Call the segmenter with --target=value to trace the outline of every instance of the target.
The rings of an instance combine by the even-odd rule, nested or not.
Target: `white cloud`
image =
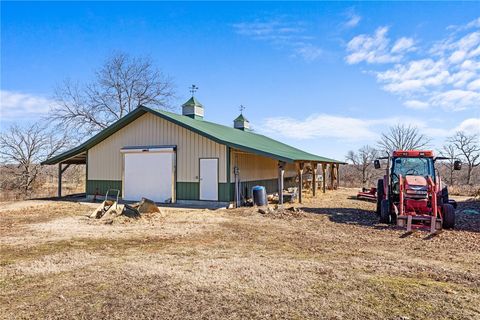
[[[476,91],[480,91],[480,79],[477,79],[469,83],[467,87],[469,90]]]
[[[457,131],[465,131],[466,133],[473,134],[479,134],[480,136],[480,118],[472,118],[462,121],[457,127],[453,129],[451,133],[453,133]]]
[[[467,30],[473,28],[480,28],[480,17],[470,22],[465,25],[459,25],[461,26],[455,25],[451,25],[447,27],[447,30],[460,31]]]
[[[404,105],[409,108],[414,109],[427,109],[429,106],[430,105],[426,102],[421,101],[417,100],[408,100],[404,102]]]
[[[318,59],[322,54],[323,50],[312,42],[315,38],[307,34],[304,23],[300,22],[296,22],[286,21],[278,19],[272,20],[258,20],[251,22],[245,22],[234,24],[233,27],[236,33],[240,35],[247,36],[255,40],[268,42],[275,47],[284,49],[286,48],[292,52],[291,56],[300,57],[309,62]]]
[[[370,64],[377,63],[388,64],[386,69],[370,72],[376,75],[377,81],[382,84],[383,89],[400,97],[407,108],[424,109],[430,107],[440,107],[449,111],[457,111],[480,106],[479,96],[480,86],[480,30],[472,30],[480,27],[480,18],[462,26],[455,26],[455,32],[449,34],[442,39],[431,44],[430,48],[425,44],[422,51],[416,47],[413,38],[403,37],[397,40],[388,53],[389,40],[386,35],[388,30],[384,27],[377,29],[375,36],[359,35],[351,40],[347,48],[347,63],[351,64],[365,61]],[[405,53],[415,51],[415,59]]]
[[[373,35],[362,34],[355,37],[348,42],[347,47],[347,52],[349,53],[346,57],[347,64],[356,64],[362,62],[366,62],[370,64],[381,64],[399,62],[403,57],[405,53],[412,51],[416,49],[414,46],[415,42],[412,38],[402,37],[395,42],[393,46],[390,45],[390,40],[387,36],[389,28],[384,26],[377,29]]]
[[[322,114],[310,116],[302,120],[286,117],[277,117],[267,118],[261,126],[266,133],[272,133],[286,137],[300,140],[317,138],[321,137],[338,138],[346,140],[356,140],[369,139],[375,137],[375,133],[370,130],[368,121],[360,119]]]
[[[450,90],[448,91],[439,93],[434,95],[430,100],[430,104],[442,107],[447,110],[454,111],[463,110],[471,106],[480,106],[480,93],[472,91],[460,90]]]
[[[337,139],[344,142],[367,141],[375,143],[381,133],[389,126],[400,124],[410,125],[418,128],[420,131],[428,136],[442,139],[453,134],[457,131],[480,132],[480,118],[472,118],[466,119],[456,126],[446,125],[443,120],[430,119],[419,119],[406,116],[371,119],[365,119],[325,114],[313,114],[304,119],[296,119],[289,117],[273,117],[264,119],[263,123],[257,127],[265,134],[297,140],[309,140],[321,138],[326,138]]]
[[[414,40],[412,38],[402,37],[396,41],[391,50],[392,53],[397,53],[411,51],[415,50],[414,44],[415,44]]]
[[[0,90],[0,118],[3,120],[19,120],[38,117],[48,112],[50,107],[52,105],[52,101],[44,97],[35,95],[5,90]]]
[[[385,63],[398,61],[399,57],[390,55],[388,51],[389,39],[385,36],[389,29],[386,27],[381,27],[376,30],[374,35],[372,36],[364,34],[354,37],[347,45],[347,50],[350,54],[346,57],[346,61],[350,64],[355,64],[364,61],[368,63]]]
[[[385,90],[390,92],[397,93],[416,91],[423,91],[432,86],[438,86],[448,79],[450,75],[443,60],[435,61],[431,59],[424,59],[422,60],[416,60],[409,62],[406,64],[398,64],[386,71],[377,73],[377,79],[381,82],[388,83],[384,87]]]
[[[360,22],[362,18],[361,16],[356,13],[355,12],[353,9],[349,9],[346,13],[347,20],[344,24],[344,27],[349,28],[353,28],[357,26]]]
[[[294,50],[294,55],[297,56],[301,56],[305,61],[309,62],[313,61],[320,57],[323,53],[322,49],[313,45],[309,43],[305,43],[301,44],[297,44]]]

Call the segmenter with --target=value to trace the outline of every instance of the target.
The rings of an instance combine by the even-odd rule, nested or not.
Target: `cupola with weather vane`
[[[184,115],[194,119],[198,119],[202,120],[204,116],[204,109],[202,104],[196,99],[194,95],[197,90],[198,90],[198,86],[197,86],[193,84],[190,88],[191,98],[186,102],[182,105],[182,115]]]
[[[242,105],[240,105],[240,114],[234,121],[234,128],[246,131],[250,130],[250,126],[249,122],[245,117],[243,114],[243,110],[246,108]]]

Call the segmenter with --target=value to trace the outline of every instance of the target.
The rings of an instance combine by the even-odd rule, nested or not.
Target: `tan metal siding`
[[[251,181],[275,179],[278,178],[278,160],[237,150],[231,150],[231,164],[230,168],[231,174],[231,182],[234,182],[234,167],[238,165],[241,181]],[[285,169],[285,177],[292,177],[296,175],[295,164],[291,163],[288,163]]]
[[[177,181],[182,182],[198,182],[199,168],[199,158],[219,158],[219,182],[226,182],[226,147],[200,135],[173,123],[156,116],[149,113],[142,116],[122,129],[95,146],[88,151],[88,180],[122,180],[123,162],[123,158],[120,149],[125,146],[171,145],[177,145]]]

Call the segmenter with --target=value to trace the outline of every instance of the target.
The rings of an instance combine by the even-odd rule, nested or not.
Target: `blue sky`
[[[446,137],[456,130],[480,131],[480,2],[450,3],[381,2],[259,3],[167,3],[89,2],[81,3],[1,2],[1,127],[5,128],[13,122],[29,122],[37,120],[48,111],[55,85],[67,78],[85,82],[90,80],[94,72],[113,51],[123,51],[135,56],[151,56],[163,72],[174,79],[178,96],[174,103],[177,107],[189,97],[188,86],[194,83],[200,88],[196,96],[204,105],[207,120],[229,125],[238,114],[239,104],[246,106],[245,114],[255,130],[317,154],[343,159],[348,150],[375,143],[381,130],[399,122],[418,126],[421,131],[434,138],[432,148],[440,145]]]

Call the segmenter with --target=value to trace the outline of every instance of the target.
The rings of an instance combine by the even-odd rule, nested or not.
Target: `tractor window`
[[[405,176],[410,175],[417,176],[421,176],[426,177],[430,175],[433,179],[435,175],[433,163],[433,158],[419,158],[403,157],[399,157],[394,159],[393,164],[393,171],[397,176],[400,175]]]

